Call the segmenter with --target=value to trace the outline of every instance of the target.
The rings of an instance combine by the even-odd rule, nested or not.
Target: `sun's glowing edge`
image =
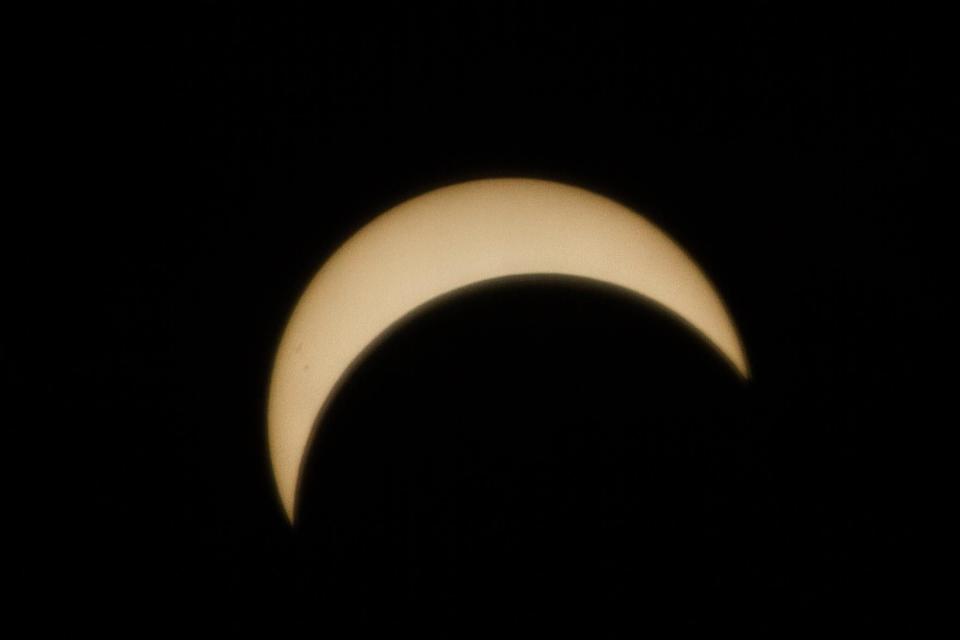
[[[458,184],[415,197],[379,216],[344,243],[320,269],[299,299],[285,330],[275,358],[268,403],[268,441],[277,489],[288,520],[294,521],[297,491],[305,453],[324,408],[361,354],[404,317],[435,298],[481,282],[522,275],[554,275],[578,277],[616,285],[651,300],[677,316],[712,344],[745,380],[750,374],[745,352],[729,313],[712,284],[692,259],[662,231],[640,215],[607,198],[576,187],[532,179],[489,179]]]

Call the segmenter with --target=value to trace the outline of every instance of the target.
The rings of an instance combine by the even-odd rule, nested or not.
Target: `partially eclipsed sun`
[[[298,485],[305,454],[312,434],[337,385],[361,353],[400,319],[436,297],[482,281],[525,274],[569,275],[617,285],[658,303],[688,324],[718,350],[744,379],[750,376],[747,360],[735,327],[717,291],[694,261],[660,229],[638,214],[603,196],[572,186],[532,179],[489,179],[453,185],[415,197],[379,216],[351,237],[322,266],[300,298],[285,329],[274,363],[269,393],[268,424],[270,454],[279,494],[290,522],[294,520]]]

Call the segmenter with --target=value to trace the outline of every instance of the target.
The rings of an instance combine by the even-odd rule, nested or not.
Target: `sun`
[[[277,487],[286,514],[293,523],[301,468],[315,425],[336,389],[359,356],[399,320],[435,298],[479,282],[518,275],[543,274],[577,276],[620,286],[659,304],[698,333],[721,354],[744,379],[750,376],[747,358],[733,322],[718,292],[697,264],[674,241],[644,217],[607,198],[584,189],[542,180],[506,178],[473,181],[446,187],[412,198],[378,217],[357,232],[324,263],[302,295],[286,327],[277,352],[270,384],[268,415],[269,448]]]

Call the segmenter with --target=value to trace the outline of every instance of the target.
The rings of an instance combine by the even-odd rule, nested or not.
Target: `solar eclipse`
[[[734,324],[717,291],[696,263],[667,235],[643,217],[616,202],[583,189],[547,181],[527,179],[487,179],[458,184],[415,197],[378,217],[350,238],[318,271],[295,307],[278,348],[270,385],[268,416],[269,445],[275,481],[288,520],[295,521],[297,490],[306,450],[324,408],[358,356],[401,319],[436,297],[481,282],[518,275],[545,274],[576,276],[622,287],[661,306],[702,336],[744,378],[750,377],[748,362]]]

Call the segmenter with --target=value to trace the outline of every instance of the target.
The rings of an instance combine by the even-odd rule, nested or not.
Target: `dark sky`
[[[926,473],[938,419],[933,408],[945,300],[942,215],[952,209],[935,194],[950,168],[934,161],[935,146],[946,141],[951,90],[940,64],[946,48],[936,16],[786,9],[781,3],[614,4],[482,3],[435,10],[347,5],[282,12],[197,2],[189,11],[84,14],[84,45],[70,61],[77,87],[64,103],[72,134],[62,161],[76,168],[69,186],[79,213],[57,225],[57,249],[71,267],[58,276],[73,332],[64,388],[49,389],[72,412],[61,447],[77,468],[58,485],[59,502],[78,515],[62,519],[61,562],[51,570],[51,589],[75,623],[92,628],[246,630],[336,636],[412,629],[427,637],[516,636],[627,637],[667,629],[765,631],[911,627],[923,620]],[[497,175],[539,177],[590,188],[645,213],[691,253],[716,283],[740,329],[755,377],[745,386],[691,333],[656,309],[617,290],[561,279],[519,280],[446,298],[405,323],[364,360],[338,395],[309,457],[298,529],[288,526],[274,492],[265,445],[265,405],[270,363],[288,314],[309,277],[345,238],[384,209],[437,186]]]

